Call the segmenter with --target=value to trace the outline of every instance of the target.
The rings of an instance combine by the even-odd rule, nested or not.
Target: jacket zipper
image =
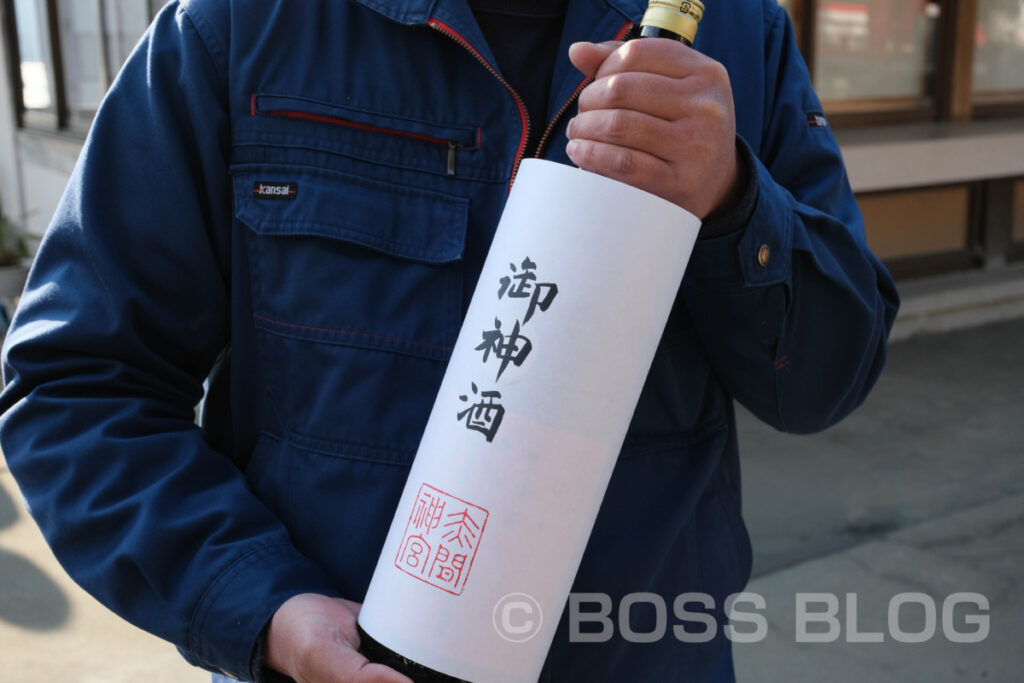
[[[459,142],[427,135],[355,122],[337,117],[328,116],[293,110],[272,110],[264,113],[273,116],[301,119],[373,132],[394,135],[422,141],[434,144],[444,145],[448,147],[446,170],[446,176],[455,176],[455,164],[456,150],[465,146]]]
[[[582,81],[555,115],[544,132],[538,144],[535,154],[535,158],[540,158],[543,152],[544,148],[552,134],[559,120],[578,98],[580,94],[593,80],[589,77],[585,77]],[[622,40],[632,29],[634,25],[633,22],[626,22],[615,36],[614,40]]]
[[[512,95],[519,110],[522,124],[522,134],[515,158],[508,187],[510,192],[526,149],[529,138],[530,128],[530,120],[524,104],[520,96],[492,65],[464,38],[456,31],[443,22],[435,18],[429,18],[428,25],[454,41],[465,49],[499,81]],[[450,171],[453,167],[454,161],[454,147],[449,152]]]

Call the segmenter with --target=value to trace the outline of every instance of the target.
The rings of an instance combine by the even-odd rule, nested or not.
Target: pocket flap
[[[252,111],[254,115],[290,117],[339,126],[347,126],[357,129],[447,145],[456,144],[461,147],[472,148],[478,144],[481,132],[471,127],[461,126],[441,125],[413,119],[385,115],[301,97],[258,94],[253,96]]]
[[[464,250],[468,208],[468,199],[437,192],[366,179],[330,170],[291,166],[248,166],[234,173],[235,216],[257,233],[264,235],[312,235],[341,240],[397,257],[427,263],[443,263],[461,259]]]

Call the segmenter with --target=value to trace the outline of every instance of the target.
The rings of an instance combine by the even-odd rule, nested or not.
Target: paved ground
[[[173,647],[121,621],[71,581],[60,567],[25,510],[13,481],[0,459],[0,682],[9,683],[209,683],[209,675],[187,665]]]
[[[1024,416],[1024,319],[911,340],[892,345],[888,368],[865,405],[839,426],[811,438],[780,435],[745,415],[741,423],[746,516],[755,547],[755,578],[748,589],[765,595],[768,636],[761,643],[735,645],[739,680],[746,682],[805,681],[861,682],[1024,681]],[[942,606],[949,594],[979,592],[989,600],[990,636],[976,644],[950,643],[943,633]],[[836,595],[840,633],[833,643],[797,643],[796,594],[816,592]],[[893,597],[906,592],[925,593],[936,605],[935,637],[918,644],[895,642],[892,633],[925,631],[925,607],[907,604],[890,626],[889,606]],[[952,631],[973,631],[966,618],[983,610],[963,605],[952,612]],[[856,616],[856,631],[882,633],[883,643],[850,642],[850,611]],[[846,593],[856,594],[856,610],[847,610]],[[817,603],[802,613],[827,609]]]
[[[735,645],[739,681],[746,683],[789,681],[871,682],[1022,681],[1024,677],[1024,461],[1024,320],[894,343],[887,371],[865,406],[840,426],[812,438],[779,435],[742,414],[746,513],[754,540],[756,576],[749,589],[764,595],[766,608],[757,611],[766,618],[768,636],[758,643]],[[11,477],[0,463],[0,680],[15,683],[207,681],[207,676],[186,666],[171,647],[130,627],[108,613],[63,574],[22,507]],[[948,595],[965,592],[980,593],[988,599],[989,636],[978,644],[951,643],[944,634],[942,609]],[[832,593],[838,602],[838,639],[831,643],[797,643],[797,594]],[[925,602],[935,602],[935,636],[916,645],[894,641],[892,633],[925,631]],[[950,631],[972,631],[969,619],[983,610],[963,604],[951,612]],[[892,597],[909,592],[923,594],[901,609],[892,624],[888,614]],[[847,642],[864,633],[882,633],[882,643]],[[855,594],[856,609],[848,609],[847,594]]]

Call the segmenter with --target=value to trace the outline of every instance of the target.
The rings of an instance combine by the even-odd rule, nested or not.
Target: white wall
[[[15,218],[23,213],[16,150],[15,123],[7,53],[7,49],[0,49],[0,206],[7,215]],[[0,5],[0,27],[10,19],[4,15],[3,5]],[[0,47],[2,47],[2,39],[0,39]]]
[[[35,234],[42,234],[49,224],[79,155],[83,140],[26,130],[17,132],[17,154],[20,161],[21,184],[24,209],[27,216],[24,222],[28,231]]]
[[[9,77],[8,51],[0,38],[0,204],[6,214],[20,223],[31,233],[40,234],[45,231],[55,210],[82,146],[83,140],[73,136],[48,132],[17,129],[12,88]],[[12,18],[3,16],[0,4],[0,19],[8,23]]]

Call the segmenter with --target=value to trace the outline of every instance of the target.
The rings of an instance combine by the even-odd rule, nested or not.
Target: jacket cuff
[[[259,548],[239,558],[213,582],[195,610],[190,627],[186,657],[191,663],[242,680],[254,680],[254,662],[261,634],[278,608],[291,597],[303,593],[317,593],[334,597],[341,597],[333,584],[319,568],[290,545],[283,544]],[[262,667],[262,651],[258,661]]]
[[[254,683],[295,683],[295,680],[291,677],[275,671],[266,666],[263,660],[266,655],[266,640],[271,625],[267,623],[260,632],[259,637],[253,650],[252,664],[250,664],[250,680]]]
[[[741,230],[747,225],[754,210],[759,192],[759,179],[755,164],[754,154],[747,143],[737,134],[736,141],[736,147],[739,158],[739,166],[738,171],[744,183],[744,191],[737,203],[720,214],[706,218],[700,229],[698,239],[711,239],[729,234]]]
[[[793,201],[788,192],[776,183],[758,158],[751,153],[748,158],[752,176],[751,185],[756,186],[752,209],[744,229],[713,237],[697,240],[686,273],[686,280],[705,289],[734,289],[775,284],[789,280],[794,226]]]
[[[250,666],[251,676],[250,680],[254,683],[295,683],[292,678],[267,667],[264,662],[267,646],[269,622],[261,632],[253,653]]]

